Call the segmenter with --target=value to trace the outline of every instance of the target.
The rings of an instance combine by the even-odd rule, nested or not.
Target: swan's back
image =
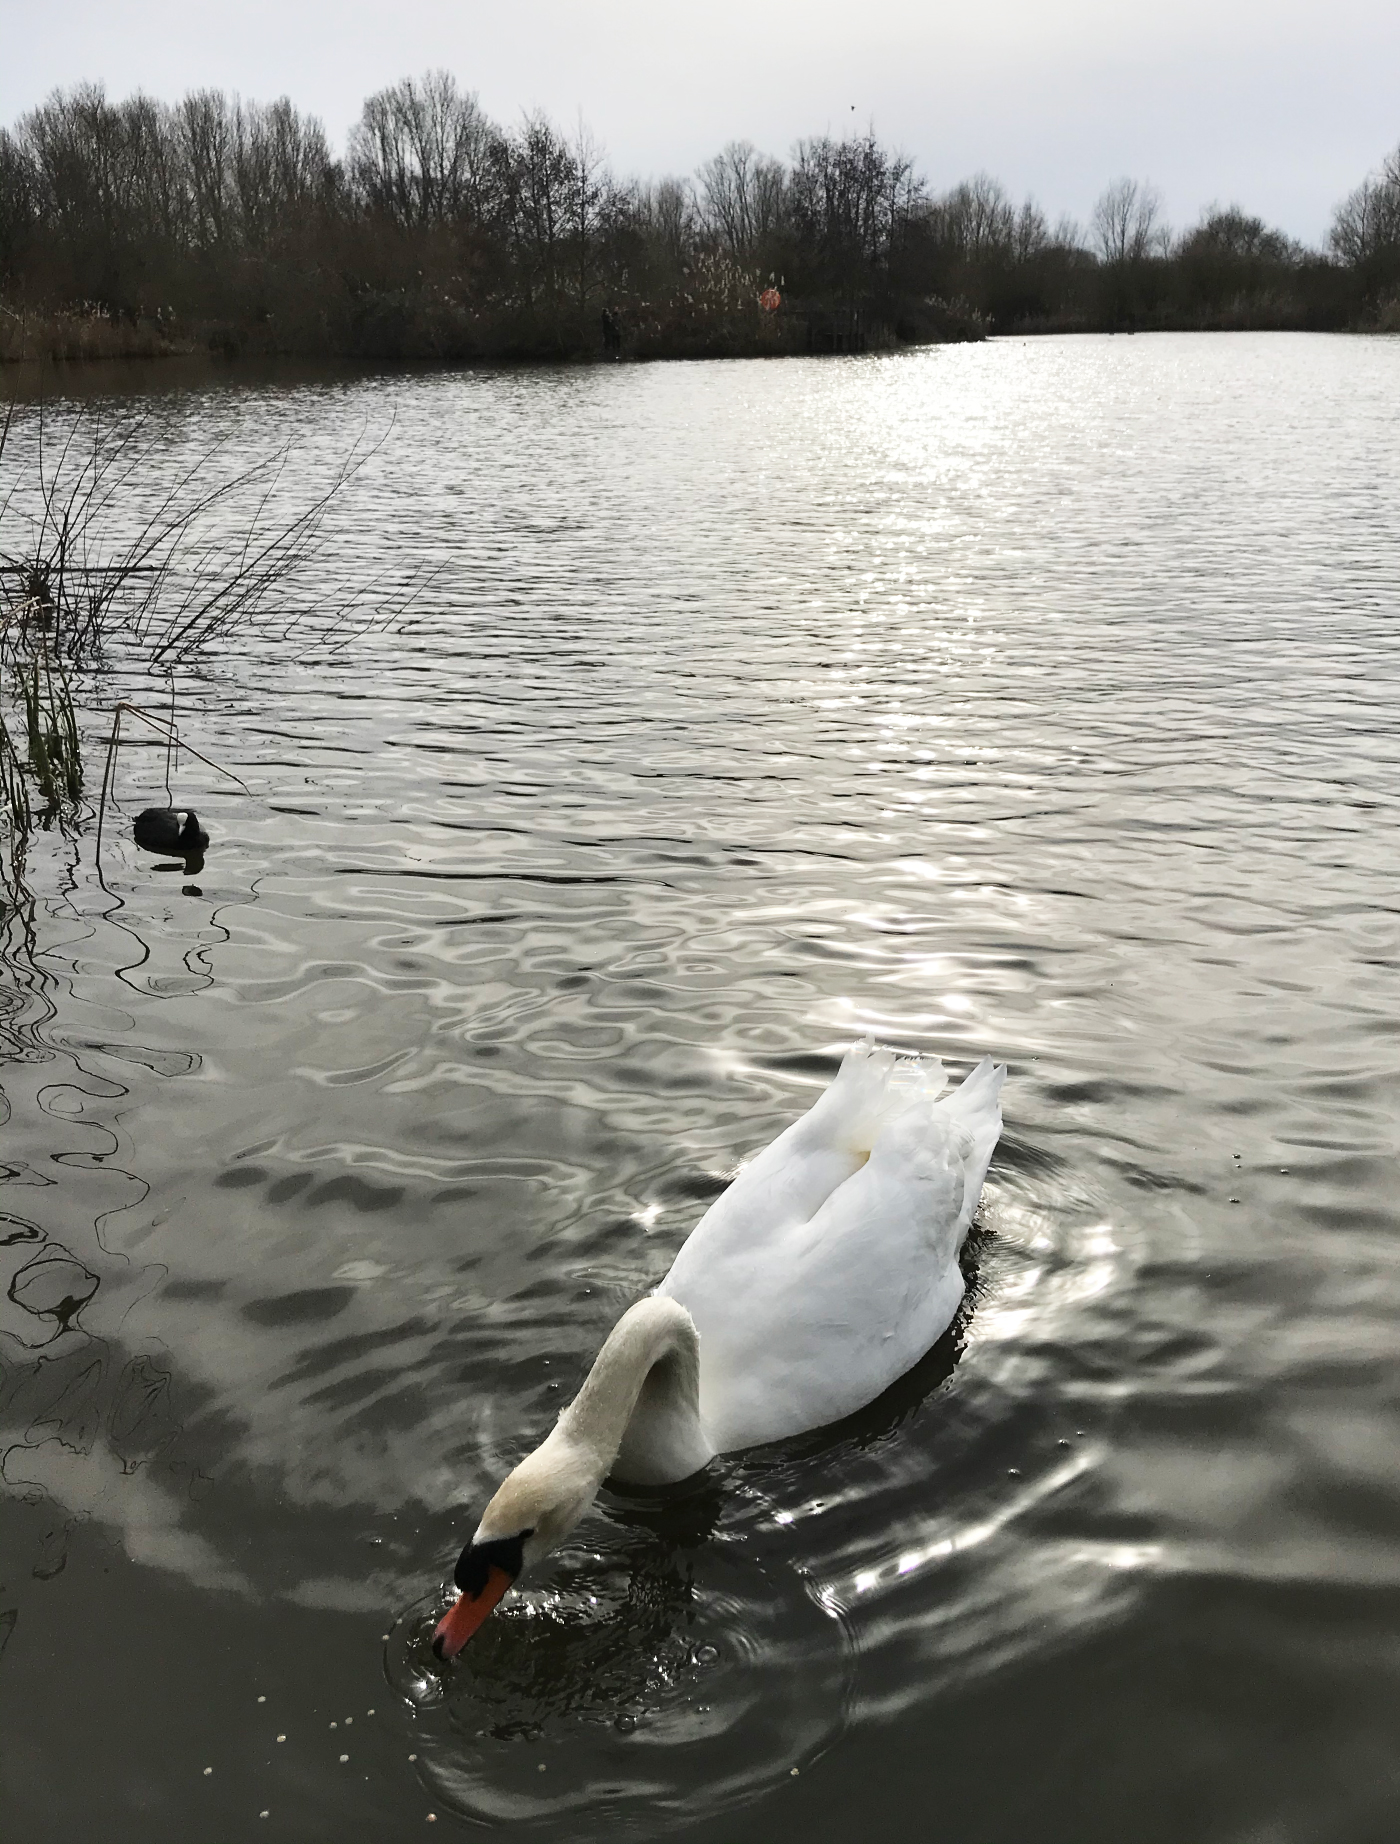
[[[761,1153],[701,1219],[658,1290],[688,1307],[700,1336],[700,1408],[708,1437],[717,1452],[782,1438],[843,1418],[876,1397],[920,1358],[946,1329],[963,1294],[959,1256],[1001,1127],[999,1094],[1005,1071],[984,1060],[953,1095],[934,1101],[943,1083],[942,1066],[905,1062],[863,1043],[849,1052],[836,1079],[812,1109]]]
[[[742,1249],[811,1216],[834,1190],[864,1165],[883,1126],[917,1095],[935,1098],[947,1083],[939,1058],[897,1060],[895,1053],[864,1040],[847,1052],[834,1080],[809,1111],[782,1132],[746,1165],[700,1220],[677,1259],[677,1265],[701,1255],[708,1266],[720,1261],[730,1249]]]

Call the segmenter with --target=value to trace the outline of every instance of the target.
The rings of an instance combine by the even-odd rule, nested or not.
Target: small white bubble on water
[[[344,1721],[346,1726],[350,1726],[353,1722],[353,1717],[348,1717],[344,1719]]]
[[[799,1770],[796,1766],[790,1769],[790,1777],[797,1777],[799,1774]]]
[[[284,1743],[287,1739],[285,1734],[278,1734],[275,1740],[279,1743]]]
[[[349,1763],[348,1762],[350,1758],[348,1754],[343,1753],[338,1757],[341,1764]]]
[[[212,1775],[213,1770],[211,1766],[207,1766],[203,1769],[203,1773],[206,1777]]]
[[[259,1695],[256,1701],[260,1704],[266,1703],[266,1699],[265,1695]]]

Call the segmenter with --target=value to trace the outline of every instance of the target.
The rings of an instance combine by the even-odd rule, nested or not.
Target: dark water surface
[[[153,396],[174,466],[216,433],[252,455],[290,437],[313,460],[398,417],[389,441],[340,508],[330,576],[432,558],[444,566],[410,628],[317,667],[225,654],[189,694],[190,736],[249,780],[249,799],[186,759],[175,790],[216,836],[195,897],[119,840],[102,888],[52,840],[30,963],[14,917],[7,950],[0,1254],[0,1763],[7,1839],[218,1844],[245,1837],[376,1843],[477,1824],[553,1841],[688,1834],[718,1844],[932,1836],[969,1844],[1376,1844],[1400,1834],[1400,1221],[1397,1217],[1400,343],[1269,335],[994,344],[878,359],[294,382]],[[447,1671],[425,1649],[450,1565],[496,1480],[545,1431],[620,1309],[654,1281],[733,1166],[803,1108],[863,1031],[964,1067],[987,1051],[1010,1064],[1004,1133],[970,1254],[972,1309],[915,1373],[849,1425],[719,1464],[691,1491],[604,1498],[551,1569]],[[119,788],[128,813],[159,798],[160,760],[131,751]]]

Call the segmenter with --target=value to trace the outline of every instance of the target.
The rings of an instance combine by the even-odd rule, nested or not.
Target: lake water
[[[251,798],[185,757],[173,788],[215,835],[196,897],[118,834],[103,861],[39,840],[33,942],[12,917],[6,957],[0,1212],[0,1779],[6,1835],[40,1844],[411,1839],[434,1823],[556,1841],[687,1836],[720,1844],[931,1836],[969,1844],[1376,1844],[1400,1832],[1400,1262],[1396,1068],[1400,1058],[1400,517],[1400,341],[1233,335],[1005,342],[862,359],[218,382],[142,373],[171,470],[214,438],[252,457],[290,439],[309,473],[369,431],[388,439],[333,513],[325,594],[370,572],[441,566],[404,627],[317,665],[235,649],[182,691],[188,738],[247,779]],[[848,1425],[716,1464],[693,1489],[648,1497],[607,1491],[566,1549],[448,1670],[426,1648],[452,1564],[494,1483],[545,1432],[619,1311],[655,1281],[726,1176],[805,1106],[862,1032],[966,1066],[986,1052],[1009,1064],[1004,1132],[969,1251],[970,1309],[916,1372]],[[163,797],[160,752],[127,751],[117,781],[126,814]]]

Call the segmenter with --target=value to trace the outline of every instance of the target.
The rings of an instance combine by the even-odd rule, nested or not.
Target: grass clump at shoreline
[[[173,461],[160,423],[149,413],[112,412],[100,404],[7,413],[0,421],[0,892],[11,910],[24,905],[29,844],[36,831],[62,836],[74,850],[96,814],[99,836],[124,711],[164,736],[168,747],[198,754],[179,738],[182,676],[215,648],[252,642],[294,660],[325,659],[369,631],[401,621],[433,572],[411,568],[400,578],[357,579],[328,595],[326,557],[323,528],[330,509],[388,437],[360,440],[338,461],[303,479],[285,447],[249,465],[230,464],[218,445]],[[121,691],[155,675],[167,714],[133,704]],[[105,772],[96,776],[87,757],[94,746],[106,747]]]

